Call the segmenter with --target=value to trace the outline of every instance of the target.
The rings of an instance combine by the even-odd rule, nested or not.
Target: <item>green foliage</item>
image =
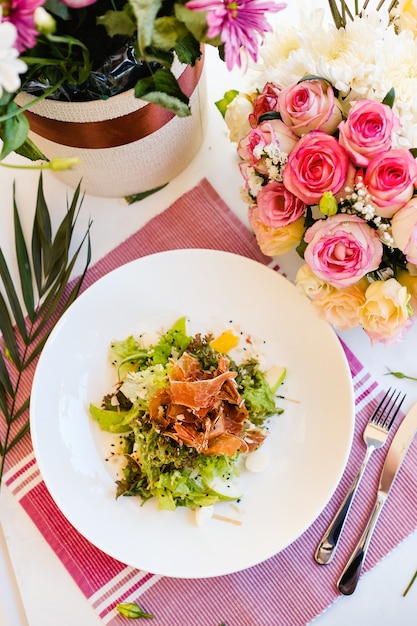
[[[180,117],[184,117],[191,114],[188,104],[190,99],[181,91],[176,79],[170,70],[165,68],[159,68],[152,76],[141,79],[136,83],[135,90],[135,96],[158,105],[171,111]]]
[[[79,185],[75,191],[64,218],[53,237],[49,211],[44,197],[42,176],[40,175],[30,249],[25,240],[15,195],[13,204],[15,248],[21,295],[19,295],[4,255],[0,248],[0,277],[4,291],[0,293],[0,330],[3,341],[3,349],[0,353],[0,421],[2,425],[0,444],[0,483],[6,456],[29,430],[29,421],[25,413],[29,406],[30,398],[20,398],[20,386],[22,375],[40,354],[52,327],[77,297],[91,258],[89,226],[83,239],[71,257],[69,252],[81,202]],[[86,262],[81,276],[70,283],[70,277],[84,244],[87,245]]]
[[[229,105],[239,93],[239,91],[235,90],[230,90],[226,92],[225,93],[222,99],[215,102],[215,104],[218,109],[223,117],[225,117],[226,112]]]

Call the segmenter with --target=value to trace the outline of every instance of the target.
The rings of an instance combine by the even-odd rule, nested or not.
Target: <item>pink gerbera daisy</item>
[[[36,43],[36,37],[38,33],[34,23],[34,18],[35,10],[44,4],[45,0],[6,0],[2,2],[3,16],[3,21],[9,21],[17,28],[17,34],[16,47],[19,52],[32,48]]]
[[[285,3],[276,4],[273,0],[192,0],[186,4],[188,9],[200,11],[207,11],[207,23],[209,27],[207,35],[210,39],[220,36],[225,48],[226,65],[230,71],[234,65],[241,66],[241,57],[240,52],[242,47],[255,62],[257,58],[259,37],[263,38],[264,33],[272,30],[264,14],[268,12],[278,12],[286,7]]]

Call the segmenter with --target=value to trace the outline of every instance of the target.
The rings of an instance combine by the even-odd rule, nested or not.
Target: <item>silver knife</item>
[[[393,439],[387,454],[381,474],[377,495],[374,507],[370,515],[365,528],[336,586],[343,595],[351,595],[355,589],[361,573],[362,568],[371,539],[375,527],[384,504],[407,452],[417,431],[417,404],[415,404],[408,413],[401,423]]]

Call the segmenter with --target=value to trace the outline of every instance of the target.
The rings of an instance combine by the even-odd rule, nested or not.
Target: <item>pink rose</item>
[[[305,233],[304,238],[307,243],[304,258],[315,274],[330,284],[338,288],[347,287],[356,283],[367,273],[377,269],[382,259],[383,247],[375,231],[363,219],[352,215],[336,214],[323,220],[316,221]]]
[[[282,119],[299,137],[313,130],[321,130],[330,134],[336,131],[338,125],[342,118],[342,114],[332,88],[330,84],[323,80],[306,80],[289,87],[281,92],[278,97],[278,104]]]
[[[318,204],[324,192],[331,191],[335,196],[347,186],[352,186],[355,173],[355,169],[346,151],[339,143],[336,138],[321,131],[313,131],[301,138],[289,156],[288,162],[283,171],[283,181],[286,187],[295,195],[309,205]]]
[[[359,313],[360,322],[367,335],[371,338],[371,343],[381,342],[387,345],[391,345],[399,339],[401,339],[412,324],[412,320],[408,306],[410,295],[407,291],[406,287],[402,286],[394,277],[385,281],[376,281],[370,284],[365,293],[366,300]]]
[[[394,240],[394,245],[402,251],[410,263],[417,265],[417,198],[412,198],[406,205],[398,210],[394,215],[391,222],[392,228],[392,233]]]
[[[346,121],[342,121],[339,125],[339,141],[345,148],[356,165],[366,167],[375,156],[391,149],[393,135],[401,126],[400,121],[389,106],[371,100],[359,100],[351,108]]]
[[[289,154],[298,141],[297,136],[279,119],[262,122],[257,128],[253,129],[239,142],[237,151],[240,157],[246,161],[262,174],[267,174],[267,168],[265,162],[265,148],[272,145],[276,147],[285,154]]]
[[[279,86],[274,83],[270,82],[266,83],[261,93],[255,98],[253,106],[253,113],[249,114],[249,122],[251,127],[254,128],[258,125],[258,121],[261,116],[266,113],[278,111],[278,96],[281,90]]]
[[[77,9],[85,7],[93,4],[98,1],[96,0],[62,0],[62,3],[71,8]]]
[[[256,236],[257,242],[262,252],[267,256],[274,256],[284,254],[290,250],[301,241],[304,230],[304,216],[286,226],[276,228],[269,226],[259,219],[259,209],[254,205],[249,208],[249,220]]]
[[[393,216],[396,211],[407,203],[412,197],[417,180],[417,163],[409,150],[400,148],[391,150],[378,156],[371,160],[365,172],[364,178],[364,182],[375,206],[375,210],[376,214],[382,217],[389,218]]]
[[[297,220],[305,214],[305,206],[303,202],[286,189],[284,185],[280,182],[272,181],[261,188],[257,196],[257,203],[259,214],[259,219],[268,225],[277,228],[287,225]]]

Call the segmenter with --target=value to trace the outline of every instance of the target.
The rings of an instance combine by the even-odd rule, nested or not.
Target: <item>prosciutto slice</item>
[[[195,448],[198,452],[210,455],[224,455],[234,456],[239,450],[247,452],[264,439],[265,435],[259,430],[247,429],[248,413],[238,389],[235,379],[237,374],[229,369],[230,361],[223,355],[219,355],[217,368],[214,372],[202,370],[198,360],[188,353],[184,353],[171,369],[168,388],[157,391],[150,403],[149,419],[162,433],[187,446]]]

